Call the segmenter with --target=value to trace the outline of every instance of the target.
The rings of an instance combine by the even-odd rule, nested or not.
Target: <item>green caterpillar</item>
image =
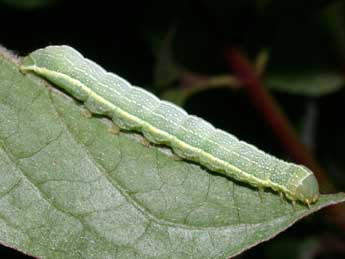
[[[308,205],[317,201],[319,194],[319,188],[317,180],[310,170],[302,166],[280,160],[262,151],[251,145],[239,140],[232,135],[214,127],[209,123],[200,118],[188,114],[182,109],[169,102],[160,100],[155,96],[141,88],[133,86],[125,80],[114,74],[107,72],[98,65],[82,56],[79,52],[68,46],[50,46],[45,48],[34,51],[22,60],[20,69],[24,72],[33,72],[63,89],[77,99],[83,102],[92,113],[108,116],[118,126],[123,129],[138,131],[142,133],[150,142],[169,146],[178,156],[198,163],[211,170],[261,189],[269,188],[282,193],[289,199],[294,202],[298,200]]]

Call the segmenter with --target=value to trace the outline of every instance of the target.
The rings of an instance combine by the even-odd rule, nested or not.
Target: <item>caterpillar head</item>
[[[297,199],[309,205],[316,202],[318,199],[320,194],[319,193],[319,186],[316,178],[312,172],[308,169],[305,167],[301,166],[301,170],[309,171],[307,175],[298,182],[298,185],[297,185],[295,194]]]

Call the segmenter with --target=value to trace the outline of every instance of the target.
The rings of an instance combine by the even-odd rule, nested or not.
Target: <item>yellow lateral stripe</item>
[[[251,180],[261,186],[265,187],[269,187],[277,191],[281,191],[285,193],[294,197],[293,193],[284,186],[280,185],[269,180],[263,180],[254,176],[243,171],[239,168],[233,165],[226,161],[220,159],[210,154],[199,148],[194,147],[182,141],[176,137],[155,127],[139,118],[128,113],[94,92],[89,88],[78,80],[71,77],[65,74],[40,67],[36,65],[33,65],[20,68],[23,70],[36,72],[37,74],[46,75],[51,75],[58,78],[59,77],[65,80],[70,82],[75,85],[80,87],[86,93],[96,99],[96,100],[114,110],[123,117],[138,124],[139,125],[143,125],[155,134],[162,136],[172,143],[176,143],[178,147],[183,149],[190,150],[195,153],[208,158],[211,161],[222,166],[226,170],[228,168],[244,176],[247,180]]]

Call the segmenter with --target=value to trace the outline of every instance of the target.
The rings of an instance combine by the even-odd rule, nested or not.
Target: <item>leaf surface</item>
[[[206,170],[198,165],[177,159],[168,148],[143,145],[143,136],[130,132],[122,132],[116,136],[108,132],[112,125],[108,119],[100,117],[85,118],[82,106],[73,99],[50,86],[44,81],[32,75],[25,76],[20,73],[16,64],[9,55],[2,53],[0,59],[0,243],[40,258],[226,258],[237,254],[263,241],[270,239],[303,217],[328,205],[335,204],[345,200],[345,194],[322,195],[319,201],[309,209],[303,205],[292,206],[290,202],[280,199],[279,194],[268,191],[260,198],[257,190]]]

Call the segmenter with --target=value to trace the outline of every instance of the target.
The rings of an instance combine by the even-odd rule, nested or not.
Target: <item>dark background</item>
[[[235,1],[224,0],[108,1],[18,0],[0,0],[0,44],[22,56],[46,45],[61,44],[70,45],[105,68],[118,74],[133,83],[164,97],[172,90],[178,96],[197,82],[220,75],[231,73],[224,54],[227,47],[240,47],[253,64],[258,54],[266,50],[269,56],[263,79],[278,73],[296,77],[320,78],[324,85],[334,84],[334,78],[326,77],[330,72],[341,79],[335,90],[324,91],[315,83],[315,94],[304,93],[303,84],[296,92],[286,88],[277,91],[275,84],[271,85],[270,91],[295,127],[302,140],[313,152],[337,190],[345,190],[345,166],[344,153],[345,139],[344,108],[345,94],[343,78],[345,71],[345,1],[289,0],[280,1],[266,0],[241,0]],[[279,157],[291,160],[259,112],[241,88],[235,90],[225,86],[198,91],[182,104],[187,111],[204,118],[219,127]],[[298,223],[271,241],[261,244],[236,258],[303,258],[345,258],[345,232],[322,211]],[[14,250],[0,247],[0,258],[28,258]],[[181,68],[189,73],[180,73]],[[306,82],[305,87],[311,87]]]

